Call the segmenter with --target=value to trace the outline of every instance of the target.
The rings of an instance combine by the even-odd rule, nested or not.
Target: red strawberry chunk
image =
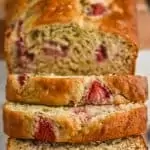
[[[19,57],[24,55],[26,51],[26,49],[24,45],[24,42],[20,39],[17,41],[16,42],[17,51],[18,57]]]
[[[58,57],[58,56],[63,57],[67,56],[68,46],[60,44],[54,41],[46,41],[43,48],[44,53],[49,56]]]
[[[96,3],[98,4],[92,4],[91,6],[91,10],[90,15],[97,16],[102,15],[106,10],[106,8],[104,7],[105,6],[100,3]]]
[[[32,53],[30,53],[28,52],[26,47],[25,46],[24,42],[22,38],[19,38],[18,42],[17,40],[16,43],[17,51],[18,61],[18,65],[23,68],[26,66],[27,66],[28,63],[33,62],[34,58],[35,55]]]
[[[36,131],[34,135],[35,139],[45,142],[43,141],[55,141],[56,138],[54,130],[54,126],[52,120],[44,118],[40,116],[38,121],[36,123]]]
[[[97,50],[96,48],[96,60],[99,62],[101,62],[108,58],[107,51],[106,52],[106,47],[102,45],[101,44]]]
[[[28,76],[25,74],[20,75],[18,76],[18,80],[21,86],[23,86],[24,85],[26,80],[27,80]]]
[[[104,86],[98,81],[94,81],[89,89],[88,93],[86,97],[86,101],[85,99],[86,104],[95,104],[93,105],[102,104],[106,104],[104,103],[108,102],[109,99],[111,95],[111,93],[108,88]]]
[[[82,123],[85,123],[89,121],[91,117],[88,113],[87,109],[85,108],[87,107],[77,107],[73,109],[73,112],[78,116]]]
[[[17,54],[18,59],[17,57],[18,62],[17,60],[17,62],[20,67],[21,68],[28,69],[28,66],[31,65],[29,64],[33,62],[35,57],[34,57],[35,55],[34,54],[29,52],[28,48],[26,47],[24,39],[22,35],[23,33],[23,21],[21,20],[20,19],[17,23],[17,34],[18,38],[16,42],[15,42]],[[19,80],[21,80],[21,85],[23,85],[23,77]]]

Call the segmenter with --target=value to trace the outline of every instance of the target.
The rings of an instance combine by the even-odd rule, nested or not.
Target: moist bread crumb
[[[133,104],[131,103],[127,104],[123,104],[115,106],[114,105],[94,106],[90,105],[79,107],[50,107],[39,105],[33,105],[13,103],[6,103],[4,107],[4,130],[7,135],[14,138],[29,139],[36,139],[41,141],[54,142],[84,143],[98,141],[103,141],[111,139],[120,138],[129,136],[133,135],[137,135],[145,133],[146,127],[147,115],[146,110],[146,106],[143,104],[137,104],[139,103]]]
[[[24,140],[8,139],[8,146],[7,150],[44,150],[107,150],[105,149],[110,150],[148,150],[144,141],[142,137],[140,136],[136,136],[134,137],[130,137],[122,139],[118,139],[110,141],[106,141],[102,143],[98,142],[97,143],[81,144],[77,144],[59,143],[45,143],[29,140]]]
[[[134,72],[138,49],[135,8],[135,0],[129,0],[125,1],[119,0],[113,0],[108,3],[104,1],[99,3],[97,2],[85,0],[62,0],[64,1],[57,0],[45,1],[47,0],[27,1],[25,0],[17,1],[14,5],[13,0],[9,0],[6,5],[11,7],[7,10],[6,25],[7,23],[5,41],[6,41],[5,48],[6,56],[8,67],[10,73],[25,73],[48,74],[63,75],[61,76],[70,75],[94,75],[114,73],[119,74],[133,74]]]

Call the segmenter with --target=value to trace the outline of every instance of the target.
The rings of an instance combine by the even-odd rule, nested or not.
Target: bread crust
[[[125,76],[117,75],[109,75],[97,77],[93,76],[85,77],[87,76],[75,77],[62,77],[52,76],[54,77],[42,76],[26,75],[27,79],[27,80],[24,81],[24,85],[20,85],[19,76],[19,75],[10,74],[8,76],[6,90],[6,96],[8,101],[37,104],[52,105],[58,105],[56,106],[65,105],[84,105],[88,103],[85,100],[85,96],[88,91],[89,88],[93,81],[102,81],[105,85],[110,91],[111,95],[112,95],[109,102],[109,100],[104,103],[102,101],[97,104],[120,104],[133,102],[134,103],[138,102],[140,103],[144,103],[147,98],[148,93],[147,78],[145,77],[139,76],[123,75]]]
[[[77,0],[65,0],[61,1],[57,0],[53,0],[49,1],[45,0],[35,0],[30,2],[25,0],[17,0],[15,4],[13,0],[9,0],[7,3],[7,7],[10,9],[7,9],[7,21],[10,25],[11,21],[16,19],[16,14],[18,14],[18,17],[25,11],[31,7],[33,11],[40,14],[33,23],[33,28],[38,25],[57,23],[69,23],[73,21],[77,21],[75,22],[78,23],[82,20],[80,7],[79,5],[79,1]],[[113,12],[108,15],[108,16],[101,18],[96,21],[97,26],[98,26],[102,29],[109,32],[113,32],[121,35],[125,37],[135,43],[135,46],[138,42],[137,37],[136,15],[136,5],[135,0],[128,0],[124,1],[120,0],[112,0],[114,1],[110,4],[109,9]],[[47,8],[44,8],[45,4]]]
[[[13,21],[17,19],[18,16],[20,19],[20,15],[24,12],[22,11],[26,10],[28,4],[26,0],[16,0],[14,4],[14,1],[12,0],[7,0],[5,8],[6,8],[6,26],[7,26],[13,22]],[[18,7],[19,6],[21,7]]]
[[[59,120],[63,125],[64,123],[67,125],[65,129],[67,131],[63,133],[62,132],[63,136],[61,134],[60,129],[58,129],[59,135],[58,137],[52,140],[50,139],[46,139],[47,141],[52,142],[59,142],[80,143],[85,143],[95,141],[103,141],[111,139],[121,138],[130,136],[135,135],[139,135],[145,133],[146,130],[147,112],[146,106],[141,106],[141,107],[119,113],[111,114],[107,117],[105,119],[101,119],[96,122],[95,121],[89,125],[82,128],[80,132],[77,133],[79,134],[72,134],[76,132],[77,128],[75,122],[72,122],[72,119],[68,117],[64,117],[56,116],[54,117],[61,119]],[[34,116],[29,114],[21,113],[17,110],[13,113],[8,107],[7,109],[7,103],[4,108],[4,132],[9,136],[14,138],[27,139],[35,139],[34,135],[33,137]],[[29,119],[25,119],[27,115]],[[69,136],[70,138],[67,137]]]
[[[70,147],[73,150],[79,150],[84,148],[86,150],[90,150],[90,148],[94,148],[95,150],[104,149],[106,149],[101,147],[103,147],[103,143],[97,142],[98,143],[81,144],[59,144],[53,143],[55,144],[45,143],[41,143],[36,141],[24,140],[20,140],[9,138],[7,144],[7,150],[21,150],[18,148],[25,148],[32,149],[33,147],[37,149],[40,147],[46,147],[50,149],[59,149],[63,148],[63,150],[69,150]],[[130,146],[130,142],[128,141],[132,141],[131,145],[132,145],[131,149],[129,150],[136,150],[136,145],[140,146],[141,149],[139,150],[148,150],[148,149],[144,140],[142,136],[132,136],[134,137],[130,137],[123,139],[119,139],[122,141],[119,141],[120,145],[120,148],[125,149],[125,146],[121,146],[125,144],[123,143],[126,142],[126,146]],[[112,146],[116,146],[115,142],[115,140],[113,141],[111,141],[110,140],[108,145],[110,145],[110,142],[111,142]],[[107,146],[107,141],[105,142],[104,142]],[[108,148],[111,150],[112,147]],[[132,146],[135,145],[135,147]],[[116,147],[114,148],[118,149]]]
[[[94,125],[92,129],[94,129],[95,130],[90,130],[91,132],[86,136],[84,135],[76,137],[70,142],[77,143],[84,142],[97,141],[103,141],[111,139],[121,138],[126,137],[133,135],[139,135],[143,133],[145,133],[146,129],[146,108],[137,108],[139,109],[131,110],[131,111],[118,114],[108,117],[105,121],[104,119],[103,125],[102,125],[100,130]]]

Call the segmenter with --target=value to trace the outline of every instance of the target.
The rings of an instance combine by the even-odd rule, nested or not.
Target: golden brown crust
[[[24,118],[24,117],[21,113],[9,111],[9,110],[4,108],[3,115],[3,119],[5,123],[6,120],[7,124],[4,127],[4,131],[6,131],[11,135],[13,135],[10,137],[14,137],[14,138],[18,136],[20,136],[24,138],[28,137],[29,135],[28,136],[29,131],[28,133],[29,128],[26,127],[29,127],[29,124],[27,124],[32,122],[33,121],[29,119],[31,118],[26,119],[28,118]],[[14,129],[14,124],[17,127],[15,128]],[[17,129],[20,128],[19,130]],[[5,108],[5,105],[4,106]]]
[[[51,79],[51,78],[38,77],[34,77],[31,79],[31,83],[23,87],[20,87],[20,83],[19,85],[18,82],[17,78],[13,75],[9,75],[7,82],[8,83],[6,87],[7,95],[7,99],[11,101],[18,101],[23,102],[23,100],[26,101],[28,101],[28,103],[35,103],[51,105],[68,105],[72,99],[72,101],[79,101],[83,94],[83,88],[82,79],[76,78],[71,79],[69,78],[63,78],[65,79],[55,77]],[[27,94],[22,92],[26,90],[27,90]]]
[[[124,97],[126,97],[128,99],[134,99],[136,103],[137,102],[140,101],[144,102],[148,97],[148,82],[146,77],[139,76],[125,75],[127,76],[119,75],[115,75],[113,76],[104,76],[105,80],[106,80],[108,85],[112,90],[113,91],[116,93],[118,91],[120,92],[118,93],[123,93]]]
[[[7,9],[7,20],[10,24],[10,20],[14,20],[17,13],[19,15],[18,16],[31,7],[33,18],[35,18],[35,21],[31,23],[34,29],[36,25],[58,23],[68,23],[73,22],[80,23],[83,19],[86,21],[90,21],[87,17],[83,15],[81,10],[82,6],[79,2],[78,0],[62,0],[64,1],[54,0],[49,1],[45,0],[34,0],[30,2],[25,0],[17,0],[14,4],[14,0],[8,0],[8,5],[9,9]],[[114,0],[109,7],[111,13],[95,21],[92,18],[91,22],[92,22],[98,26],[105,31],[116,33],[130,40],[136,45],[137,45],[138,44],[137,35],[136,11],[136,7],[135,0],[128,0],[124,1],[120,0]],[[137,49],[135,45],[135,47],[136,51]],[[32,2],[35,1],[35,3]],[[32,5],[30,4],[33,3]]]
[[[40,14],[39,18],[35,21],[35,25],[48,24],[56,23],[58,22],[63,23],[67,23],[72,21],[73,19],[74,18],[79,16],[80,15],[79,11],[78,13],[77,0],[66,0],[60,1],[54,0],[48,1],[44,0],[46,1],[41,0],[43,1],[38,0],[40,1],[34,6],[33,5],[33,9],[36,9],[37,11],[41,11],[43,7],[44,9]]]
[[[137,31],[136,13],[136,1],[134,0],[128,0],[124,1],[120,0],[115,0],[112,5],[112,9],[115,9],[117,7],[116,11],[108,16],[103,18],[101,22],[100,20],[100,27],[104,28],[102,29],[111,32],[115,32],[122,35],[123,36],[127,37],[125,38],[129,38],[136,44],[138,44]]]
[[[104,120],[102,125],[101,128],[98,128],[98,125],[94,124],[91,128],[90,133],[87,135],[83,135],[76,137],[72,138],[72,142],[78,143],[83,142],[97,141],[104,141],[110,139],[114,139],[118,138],[127,137],[133,135],[139,135],[146,132],[146,127],[147,117],[146,119],[147,113],[146,108],[142,107],[144,108],[138,108],[130,111],[114,115],[109,117]]]
[[[64,78],[58,77],[38,76],[26,75],[30,78],[26,80],[24,85],[20,85],[19,80],[19,76],[15,75],[8,75],[6,90],[6,94],[7,100],[17,102],[38,104],[53,105],[68,105],[73,104],[78,105],[82,105],[86,104],[84,99],[84,95],[86,95],[87,91],[87,81],[91,83],[92,85],[93,80],[97,80],[97,78],[92,76],[90,77],[62,77]],[[148,92],[147,78],[146,77],[138,76],[131,76],[112,75],[108,76],[100,76],[98,79],[101,77],[103,81],[111,92],[112,94],[112,102],[105,103],[108,104],[117,104],[133,102],[140,102],[144,103],[147,98]]]
[[[16,17],[20,18],[20,16],[24,11],[27,7],[28,3],[27,4],[27,0],[16,0],[15,2],[12,0],[7,0],[6,3],[6,25],[11,24],[13,20],[14,21],[16,19],[18,18]]]
[[[145,133],[146,129],[147,115],[147,110],[145,106],[141,106],[140,108],[136,108],[129,111],[114,114],[107,117],[99,122],[94,122],[88,126],[84,128],[82,128],[82,131],[78,134],[68,139],[67,136],[59,137],[60,138],[54,140],[53,142],[63,142],[80,143],[84,143],[94,141],[103,141],[111,139],[120,138],[129,136],[134,135],[139,135],[143,133]],[[31,126],[33,126],[33,121],[34,116],[30,115],[28,120],[31,122],[26,123],[26,118],[22,119],[22,117],[26,115],[25,114],[23,115],[19,112],[16,111],[14,115],[11,110],[5,108],[4,106],[4,113],[5,111],[4,118],[4,130],[7,135],[14,138],[23,138],[34,139],[34,137],[30,134],[33,133]],[[61,118],[60,117],[61,121],[66,120],[66,118]],[[48,142],[51,142],[50,138]],[[71,133],[67,133],[68,135]],[[69,130],[66,131],[69,132]],[[69,117],[68,120],[69,122]]]

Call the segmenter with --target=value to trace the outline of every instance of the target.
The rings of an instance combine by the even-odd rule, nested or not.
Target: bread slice
[[[110,105],[100,106],[96,106],[74,107],[51,107],[36,105],[32,105],[13,103],[9,102],[5,104],[3,113],[4,117],[4,130],[7,135],[13,138],[30,139],[36,139],[41,141],[54,142],[60,142],[81,143],[95,141],[103,141],[111,139],[120,138],[129,136],[134,135],[140,135],[146,131],[146,127],[147,115],[146,106],[143,104],[131,104],[114,106]]]
[[[7,150],[148,150],[148,148],[146,146],[144,139],[140,136],[135,136],[137,137],[130,137],[122,139],[118,139],[110,141],[107,141],[102,143],[96,142],[98,143],[80,144],[68,144],[64,143],[56,144],[45,143],[29,140],[24,140],[8,139],[8,146]]]
[[[61,76],[40,76],[36,75],[26,74],[16,75],[12,74],[8,75],[6,93],[7,100],[17,102],[26,103],[39,104],[59,106],[62,105],[83,105],[90,104],[94,105],[107,104],[120,104],[133,102],[134,103],[138,102],[139,103],[144,103],[147,98],[147,81],[146,77],[139,76],[123,75],[116,75],[94,76],[69,76],[65,77]]]
[[[138,49],[136,17],[135,4],[135,0],[103,0],[99,1],[91,0],[31,0],[15,0],[9,0],[7,3],[7,14],[6,21],[7,23],[5,41],[6,41],[5,48],[7,62],[10,73],[43,73],[61,75],[96,75],[112,73],[127,74],[133,74],[134,72]]]

